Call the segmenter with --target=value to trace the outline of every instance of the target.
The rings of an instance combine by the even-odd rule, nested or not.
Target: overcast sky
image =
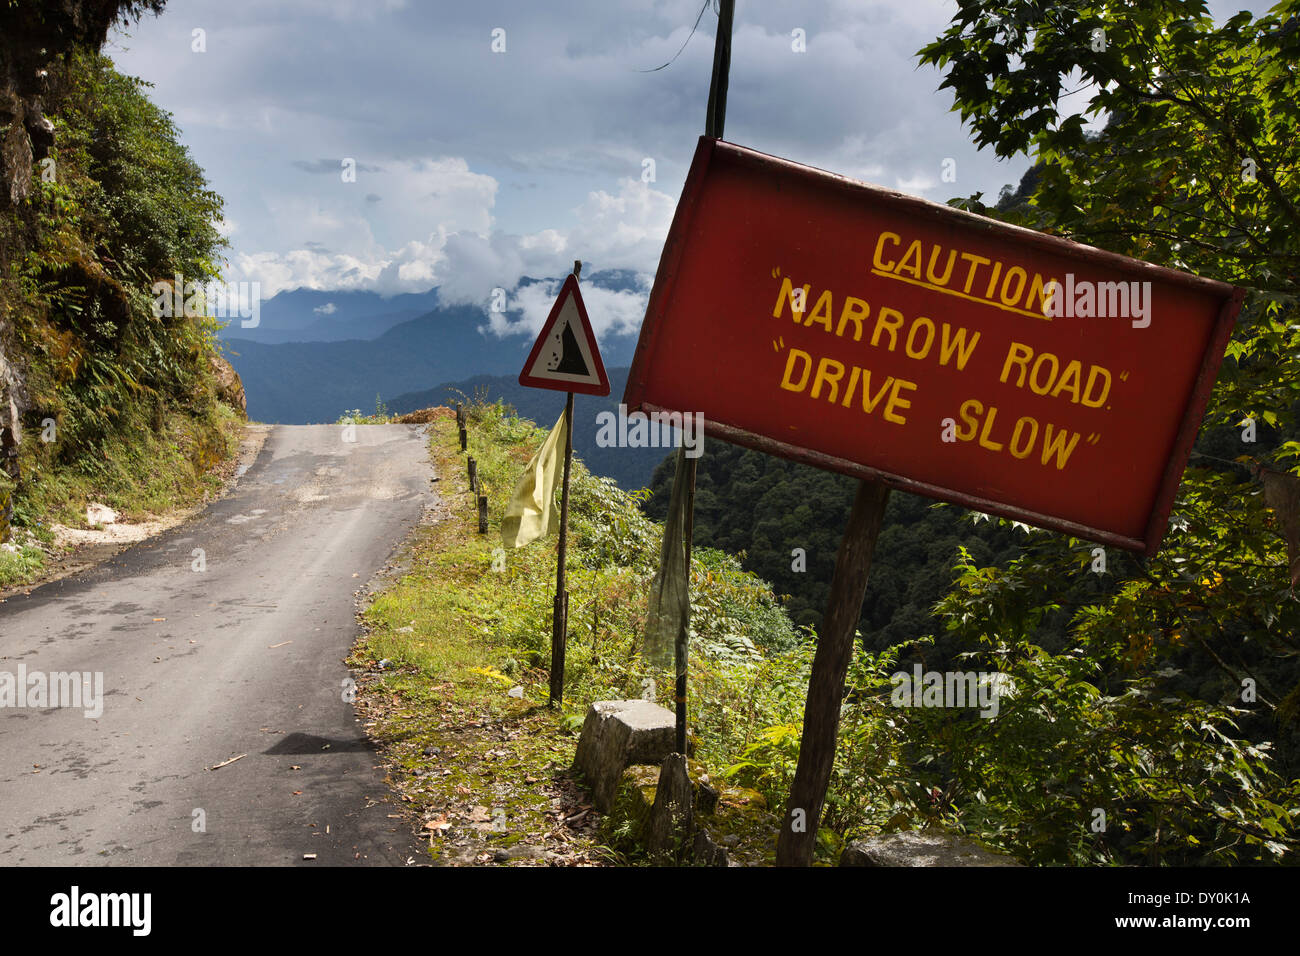
[[[106,50],[122,71],[153,83],[152,99],[173,114],[192,153],[226,203],[230,281],[261,281],[264,298],[290,288],[367,289],[387,294],[441,288],[447,300],[486,303],[495,287],[513,289],[521,275],[560,276],[579,257],[593,269],[626,268],[651,279],[704,118],[717,18],[710,3],[688,43],[703,0],[478,0],[454,4],[431,0],[170,0],[163,14],[113,34]],[[915,52],[942,32],[957,4],[951,0],[738,0],[725,138],[742,145],[938,201],[982,190],[992,200],[1003,185],[1017,182],[1028,162],[1001,163],[972,147],[936,70],[917,68]],[[645,295],[608,296],[589,306],[598,329],[639,325]],[[539,288],[527,325],[540,324],[550,291]],[[940,181],[945,159],[955,160],[956,182]],[[356,161],[355,182],[344,182],[342,160]]]

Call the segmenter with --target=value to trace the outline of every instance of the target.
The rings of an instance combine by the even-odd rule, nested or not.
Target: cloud
[[[175,114],[187,145],[227,204],[232,278],[262,280],[264,295],[291,288],[368,289],[388,294],[440,286],[449,301],[486,305],[493,288],[504,288],[522,301],[521,311],[486,318],[498,332],[540,319],[519,279],[562,275],[576,257],[593,267],[653,274],[704,118],[716,17],[710,8],[683,50],[703,0],[573,0],[561,18],[540,4],[429,4],[392,0],[294,0],[236,7],[226,0],[192,0],[115,34],[108,50],[122,69],[152,82],[151,98]],[[849,176],[943,200],[1016,182],[1028,162],[1003,163],[974,149],[937,71],[917,68],[915,51],[941,33],[955,14],[951,0],[772,0],[737,10],[727,122],[727,139]],[[612,293],[601,321],[617,327],[638,311],[632,293]],[[207,54],[192,53],[188,36],[195,25],[207,29]],[[492,53],[491,32],[507,30],[507,53]],[[356,159],[356,182],[342,182],[341,158]],[[957,182],[941,180],[943,159],[956,159]],[[790,33],[803,29],[807,50],[798,53]],[[648,159],[653,161],[655,181],[640,181]]]
[[[643,286],[648,289],[676,204],[672,197],[639,180],[625,179],[614,193],[594,189],[572,212],[577,224],[568,230],[546,229],[521,236],[492,228],[495,181],[471,172],[463,160],[444,159],[436,163],[419,163],[395,176],[404,182],[405,201],[413,203],[436,182],[440,196],[434,202],[442,211],[439,230],[390,250],[377,241],[360,214],[337,214],[323,208],[320,201],[279,200],[275,213],[328,240],[324,244],[313,240],[287,253],[237,254],[230,280],[258,281],[267,297],[292,288],[373,290],[385,295],[439,288],[440,301],[454,305],[476,305],[485,309],[491,329],[499,335],[538,330],[550,307],[541,308],[537,285],[519,289],[521,279],[553,276],[567,271],[574,259],[583,259],[588,273],[596,269],[627,269],[641,276]],[[644,314],[646,293],[595,292],[603,308],[591,316],[599,331],[634,328]],[[509,293],[511,313],[522,308],[522,321],[486,312],[497,288]],[[446,222],[473,222],[479,228],[448,231]],[[558,289],[546,293],[552,301]]]
[[[598,338],[609,334],[632,333],[638,330],[645,314],[648,296],[645,291],[610,290],[587,282],[582,284],[582,295],[593,330]],[[534,284],[520,288],[507,298],[508,312],[489,312],[489,329],[498,336],[519,335],[535,336],[540,331],[554,304],[562,283],[557,281]],[[522,313],[521,317],[512,320],[509,316],[511,312]]]
[[[324,315],[331,315],[337,311],[337,306],[332,302],[328,302],[323,305],[313,308],[313,313]]]

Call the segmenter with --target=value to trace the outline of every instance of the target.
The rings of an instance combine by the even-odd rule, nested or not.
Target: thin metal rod
[[[566,580],[567,534],[570,477],[572,454],[572,426],[574,393],[569,392],[566,399],[565,418],[565,453],[562,483],[561,507],[557,563],[557,581],[553,617],[552,653],[549,703],[552,708],[562,704],[567,633],[567,603]]]

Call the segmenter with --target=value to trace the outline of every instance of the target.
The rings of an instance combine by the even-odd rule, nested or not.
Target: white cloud
[[[583,259],[588,269],[627,269],[640,275],[644,289],[635,293],[583,287],[597,332],[635,330],[644,314],[646,295],[676,206],[673,197],[633,178],[622,181],[616,194],[595,189],[573,212],[577,222],[570,230],[547,229],[523,236],[492,229],[491,208],[495,200],[495,180],[470,172],[464,160],[443,160],[433,176],[427,164],[405,174],[404,202],[419,203],[424,192],[434,188],[444,211],[429,236],[388,250],[375,240],[361,213],[341,213],[323,208],[320,200],[284,199],[274,203],[273,214],[297,221],[303,230],[318,238],[310,246],[281,254],[270,252],[236,255],[230,281],[259,281],[264,296],[299,287],[323,290],[360,289],[389,294],[424,291],[437,285],[443,303],[488,306],[496,288],[507,290],[509,310],[523,309],[524,319],[511,324],[503,314],[489,314],[489,325],[498,335],[538,331],[559,288],[537,284],[519,289],[519,281],[526,277],[542,278],[566,272],[574,259]],[[475,224],[479,229],[453,228],[463,224]]]
[[[598,338],[607,334],[636,332],[644,318],[648,297],[646,291],[618,291],[607,289],[585,282],[580,290],[593,330]],[[499,337],[510,335],[537,335],[548,316],[560,289],[561,282],[535,283],[517,290],[507,298],[507,308],[512,311],[522,311],[522,318],[512,321],[506,313],[489,312],[488,328]]]

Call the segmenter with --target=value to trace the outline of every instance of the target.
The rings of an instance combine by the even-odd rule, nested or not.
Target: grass
[[[38,580],[51,557],[55,538],[53,524],[86,529],[86,504],[96,501],[114,509],[122,521],[138,521],[204,502],[220,492],[224,479],[222,465],[235,457],[244,423],[243,417],[227,406],[215,405],[211,418],[196,418],[180,412],[165,417],[161,432],[142,424],[118,432],[94,462],[72,467],[58,465],[29,450],[36,436],[29,437],[22,462],[24,480],[14,498],[13,543],[20,549],[17,553],[0,550],[0,588],[16,587]]]
[[[439,862],[490,863],[508,841],[553,853],[552,862],[639,862],[643,859],[614,828],[599,826],[570,770],[582,720],[591,701],[652,695],[671,709],[671,680],[664,670],[647,661],[642,644],[647,586],[658,564],[661,528],[641,515],[634,498],[574,462],[570,515],[569,626],[563,707],[547,708],[556,542],[550,537],[509,552],[501,548],[499,523],[513,486],[547,432],[493,404],[469,405],[469,452],[460,452],[454,416],[447,408],[431,424],[430,451],[447,515],[412,535],[400,563],[406,568],[362,612],[367,631],[349,663],[360,672],[358,706],[388,760],[390,776]],[[722,791],[712,830],[745,863],[771,862],[779,817],[769,808],[775,800],[724,775],[768,724],[799,717],[808,652],[764,583],[742,571],[731,556],[700,550],[694,569],[690,695],[694,765]],[[482,493],[488,497],[492,532],[481,536],[466,476],[466,455],[475,458]]]
[[[584,795],[568,773],[577,741],[564,712],[546,708],[547,673],[521,663],[517,649],[498,638],[483,616],[484,596],[500,573],[492,571],[496,538],[477,534],[477,518],[458,453],[455,427],[445,420],[435,423],[431,448],[449,516],[421,528],[405,546],[406,573],[374,599],[362,616],[368,630],[349,663],[362,672],[357,705],[389,761],[389,778],[419,821],[434,860],[461,863],[489,862],[504,854],[512,860],[585,864],[611,859],[594,838],[594,826],[584,824]],[[481,448],[488,474],[506,462]]]

